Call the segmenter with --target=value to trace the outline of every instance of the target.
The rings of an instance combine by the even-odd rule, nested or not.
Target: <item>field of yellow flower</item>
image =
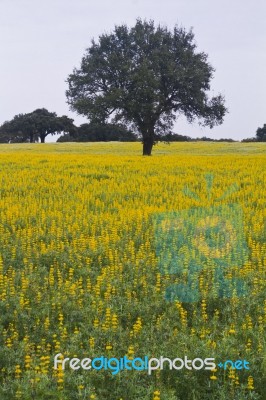
[[[227,144],[194,142],[155,146],[153,157],[142,157],[140,143],[44,144],[0,145],[0,329],[0,400],[46,400],[52,399],[63,400],[228,400],[265,399],[266,387],[265,335],[266,309],[266,144]],[[123,370],[114,376],[110,370],[54,369],[54,356],[59,353],[64,357],[135,357],[204,358],[212,357],[218,362],[242,360],[249,362],[249,369],[217,368],[213,370],[157,370],[148,375],[146,370]],[[214,228],[219,218],[224,221],[218,233]],[[173,259],[179,266],[173,268]]]

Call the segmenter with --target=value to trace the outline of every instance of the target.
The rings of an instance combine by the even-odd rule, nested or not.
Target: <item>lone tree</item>
[[[207,55],[202,52],[197,52],[192,31],[187,32],[182,28],[176,26],[172,32],[160,25],[156,27],[153,21],[144,21],[138,19],[135,26],[129,29],[126,25],[116,26],[112,33],[101,35],[97,43],[93,40],[82,59],[81,66],[70,74],[67,80],[69,87],[66,93],[68,103],[72,110],[86,116],[93,122],[105,123],[111,119],[114,123],[120,121],[131,125],[141,133],[143,142],[143,155],[150,155],[156,140],[171,131],[174,122],[178,114],[184,114],[190,123],[197,118],[202,125],[212,127],[222,123],[226,110],[224,103],[224,99],[221,95],[209,98],[210,81],[213,75],[214,69],[207,61]]]
[[[59,133],[71,133],[75,132],[75,127],[72,120],[66,116],[58,117],[55,112],[50,112],[46,109],[42,108],[26,114],[18,114],[10,121],[6,121],[0,128],[0,136],[7,142],[24,142],[29,141],[32,143],[40,139],[43,144],[47,135],[51,134],[53,135]]]

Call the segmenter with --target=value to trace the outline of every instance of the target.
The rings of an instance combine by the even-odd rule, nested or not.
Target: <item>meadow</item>
[[[13,144],[0,146],[0,400],[46,400],[226,400],[266,399],[266,345],[265,340],[266,304],[266,143],[193,143],[157,144],[151,157],[142,157],[140,143],[99,143]],[[213,357],[217,361],[234,360],[248,360],[250,369],[216,368],[212,370],[156,370],[149,376],[146,371],[124,370],[115,375],[109,370],[89,370],[54,369],[54,356],[59,353],[66,357],[144,357]],[[169,267],[176,254],[182,254],[184,267]],[[218,232],[213,228],[218,219],[225,221]],[[198,227],[192,235],[187,231],[193,224]],[[217,275],[217,267],[224,277]],[[200,264],[200,270],[192,267]]]

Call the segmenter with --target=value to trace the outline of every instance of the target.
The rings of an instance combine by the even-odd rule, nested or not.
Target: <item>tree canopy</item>
[[[257,141],[264,142],[266,141],[266,124],[264,124],[262,128],[258,128],[256,132],[256,135]]]
[[[222,123],[226,111],[223,95],[218,95],[209,99],[208,93],[214,70],[207,60],[207,55],[203,52],[197,52],[193,33],[177,26],[171,31],[166,27],[160,25],[156,27],[153,21],[143,21],[139,18],[134,26],[129,29],[126,25],[116,26],[113,32],[101,35],[98,41],[93,40],[82,59],[80,68],[73,71],[68,78],[67,100],[72,110],[88,117],[91,122],[121,121],[131,125],[141,133],[143,142],[143,155],[150,155],[157,138],[169,133],[177,116],[181,114],[185,115],[189,123],[197,119],[201,124],[211,127]]]
[[[46,108],[38,109],[30,113],[16,115],[11,121],[6,121],[0,128],[0,140],[6,142],[24,142],[29,141],[32,143],[40,139],[41,143],[44,143],[47,135],[52,134],[52,135],[64,132],[73,133],[76,129],[73,123],[73,120],[66,116],[58,117],[55,112],[49,112]]]
[[[136,135],[125,127],[121,125],[113,124],[105,124],[85,123],[76,128],[75,135],[65,135],[60,137],[57,141],[62,142],[71,141],[80,142],[115,141],[135,141],[138,139]]]
[[[0,141],[6,143],[13,143],[30,141],[32,143],[36,141],[37,139],[34,122],[34,117],[30,114],[19,114],[14,116],[12,120],[4,122],[0,129]]]

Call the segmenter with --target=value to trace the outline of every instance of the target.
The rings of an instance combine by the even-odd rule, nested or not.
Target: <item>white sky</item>
[[[230,113],[226,115],[224,125],[210,129],[188,124],[183,117],[177,120],[175,132],[195,137],[204,135],[216,138],[227,137],[238,139],[254,136],[257,128],[266,122],[266,0],[99,0],[95,1],[81,0],[0,0],[0,124],[12,118],[15,114],[30,112],[37,108],[44,107],[61,115],[66,114],[73,118],[78,125],[87,120],[69,111],[65,95],[67,87],[65,80],[75,67],[79,67],[81,59],[92,38],[96,39],[101,33],[111,31],[115,24],[125,23],[133,26],[137,17],[151,19],[164,24],[171,28],[177,23],[188,29],[192,26],[199,51],[205,51],[209,56],[209,60],[216,70],[212,84],[213,94],[220,92],[225,96]]]

